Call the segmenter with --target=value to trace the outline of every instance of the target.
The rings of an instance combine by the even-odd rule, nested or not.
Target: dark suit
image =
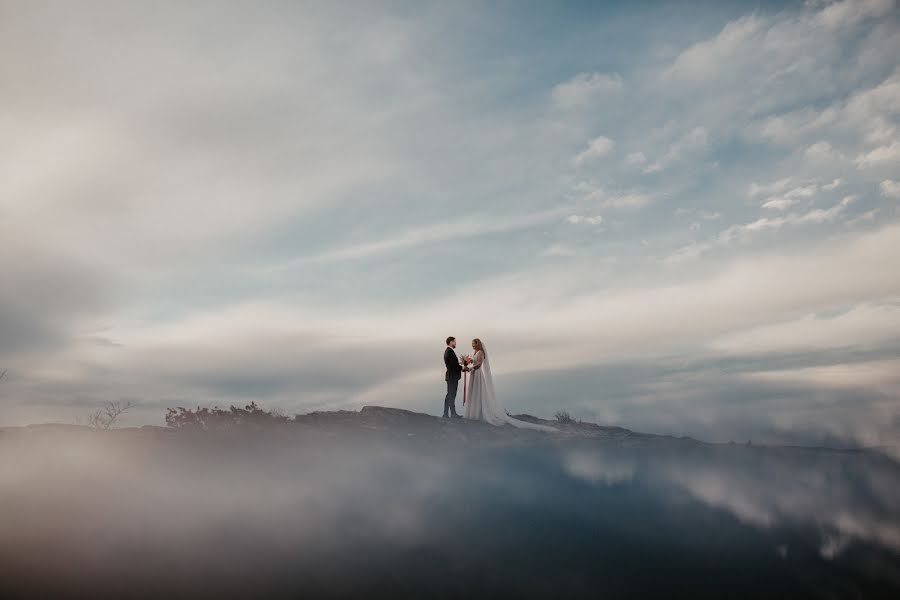
[[[444,360],[446,368],[445,379],[447,383],[447,393],[445,397],[443,416],[456,415],[455,402],[459,381],[462,376],[462,367],[456,354],[452,348],[448,346],[445,351],[444,356]]]

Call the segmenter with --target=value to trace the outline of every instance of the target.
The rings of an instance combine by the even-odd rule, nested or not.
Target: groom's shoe
[[[452,418],[457,419],[462,418],[462,416],[456,413],[453,413],[452,416]]]

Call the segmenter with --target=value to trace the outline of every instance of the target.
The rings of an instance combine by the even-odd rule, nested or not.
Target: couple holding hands
[[[478,337],[472,340],[473,355],[458,356],[456,352],[456,338],[451,336],[446,339],[446,348],[444,354],[444,362],[446,367],[445,378],[447,389],[444,401],[443,418],[463,418],[486,422],[493,425],[512,425],[518,427],[552,432],[557,430],[551,427],[531,423],[514,419],[508,415],[497,398],[494,389],[490,363],[486,347]],[[460,380],[464,372],[471,373],[467,385],[464,415],[459,415],[456,411],[455,401]]]

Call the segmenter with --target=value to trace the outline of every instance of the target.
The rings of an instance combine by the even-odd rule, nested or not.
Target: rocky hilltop
[[[554,427],[558,432],[552,433],[508,426],[497,427],[483,422],[460,419],[447,419],[403,409],[378,406],[365,406],[359,411],[320,411],[299,415],[283,423],[248,423],[243,426],[231,428],[231,433],[263,432],[274,435],[296,436],[310,440],[321,440],[344,438],[362,441],[397,441],[478,445],[509,445],[562,442],[578,439],[613,442],[623,446],[679,442],[698,443],[690,438],[678,438],[636,432],[620,427],[610,427],[582,421],[561,422],[543,419],[527,414],[511,415],[518,420]],[[60,434],[97,431],[87,426],[49,423],[15,427],[0,428],[0,434],[51,432]],[[140,427],[121,427],[103,431],[106,435],[145,438],[174,435],[182,433],[178,428],[148,425]]]
[[[337,433],[344,432],[372,433],[379,436],[417,438],[436,441],[495,443],[525,442],[582,437],[637,441],[660,437],[635,432],[619,427],[609,427],[583,422],[562,423],[542,419],[526,414],[511,416],[522,421],[551,426],[557,429],[559,433],[550,433],[511,426],[498,427],[482,422],[460,419],[448,419],[402,409],[377,406],[365,406],[360,411],[316,412],[296,417],[295,423],[304,428]]]

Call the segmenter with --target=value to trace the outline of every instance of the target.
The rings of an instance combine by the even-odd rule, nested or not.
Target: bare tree
[[[88,416],[88,424],[95,429],[110,429],[123,413],[135,406],[132,402],[110,401],[103,407]]]

